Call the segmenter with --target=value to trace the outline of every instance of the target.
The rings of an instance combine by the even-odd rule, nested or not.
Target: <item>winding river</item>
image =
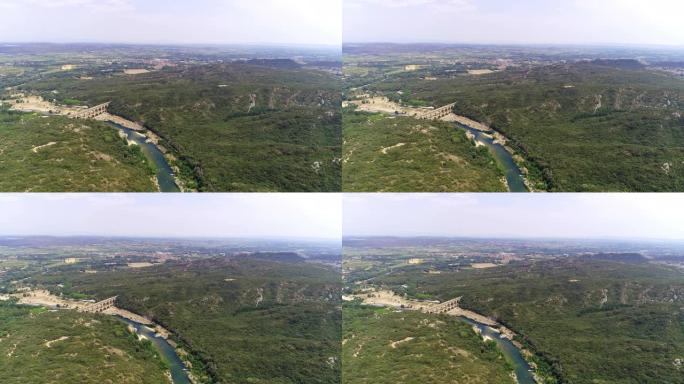
[[[494,142],[494,138],[484,132],[459,123],[454,123],[458,128],[466,130],[474,135],[476,141],[486,146],[490,151],[499,165],[503,168],[510,192],[529,192],[524,182],[522,172],[513,159],[512,155],[508,152],[506,150],[503,145]]]
[[[191,382],[188,375],[186,366],[177,354],[174,348],[164,338],[156,336],[155,331],[147,326],[119,316],[116,317],[120,320],[133,327],[138,335],[144,336],[151,341],[153,346],[157,349],[162,358],[170,367],[171,377],[174,384],[191,384]]]
[[[107,123],[124,133],[129,141],[139,145],[144,155],[155,167],[157,171],[156,176],[161,192],[181,192],[175,181],[173,170],[171,168],[163,154],[156,145],[147,141],[147,137],[143,134],[139,132],[112,122]]]
[[[482,336],[490,338],[495,341],[509,363],[513,366],[516,377],[519,384],[534,384],[536,383],[533,376],[531,367],[523,357],[520,351],[509,339],[502,337],[500,333],[493,328],[465,317],[458,317],[462,320],[476,327],[480,330]]]

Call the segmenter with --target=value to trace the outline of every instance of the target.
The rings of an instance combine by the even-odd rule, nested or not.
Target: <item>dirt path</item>
[[[54,343],[66,340],[70,338],[67,336],[63,336],[59,338],[54,340],[48,341],[44,344],[47,348],[51,348],[51,347]]]
[[[45,148],[46,148],[50,146],[55,145],[58,143],[56,142],[49,142],[49,143],[39,146],[34,147],[30,150],[34,153],[38,153],[39,150]]]
[[[402,147],[403,146],[407,144],[405,143],[399,143],[397,144],[389,147],[385,147],[381,148],[381,153],[383,154],[387,154],[390,150]]]
[[[407,337],[403,339],[398,341],[393,342],[389,345],[394,349],[396,349],[398,345],[408,342],[414,339],[414,337]]]

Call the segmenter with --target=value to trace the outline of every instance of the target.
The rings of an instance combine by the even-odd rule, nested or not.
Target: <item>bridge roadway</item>
[[[436,314],[446,313],[453,309],[458,308],[459,306],[460,297],[453,299],[447,301],[430,307],[426,309],[426,312]]]
[[[86,305],[78,309],[80,312],[93,313],[100,313],[110,308],[114,307],[116,302],[117,296],[114,296],[98,302]]]
[[[111,102],[107,102],[87,109],[76,113],[72,116],[73,118],[90,119],[94,118],[105,113],[107,113],[107,109]]]
[[[453,108],[457,103],[452,103],[447,105],[446,105],[436,109],[425,112],[416,116],[418,119],[431,120],[437,120],[442,118],[452,113],[453,113]]]

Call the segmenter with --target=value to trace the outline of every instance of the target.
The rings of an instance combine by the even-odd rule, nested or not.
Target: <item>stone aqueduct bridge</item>
[[[447,105],[446,105],[436,109],[425,112],[416,116],[418,119],[433,120],[437,120],[442,118],[452,113],[453,113],[453,108],[457,103],[452,103]]]
[[[80,312],[93,313],[100,313],[110,308],[114,307],[116,302],[117,296],[114,296],[98,302],[90,304],[84,306],[79,309]]]
[[[453,299],[447,301],[433,306],[426,309],[426,313],[431,313],[438,314],[445,313],[453,309],[458,308],[460,299],[460,297]]]
[[[76,113],[70,117],[76,118],[87,119],[91,119],[103,114],[107,112],[107,109],[110,103],[111,102],[107,102],[87,109]]]

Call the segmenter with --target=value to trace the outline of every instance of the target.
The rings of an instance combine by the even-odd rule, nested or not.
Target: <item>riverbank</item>
[[[523,345],[514,339],[517,335],[514,331],[490,318],[476,312],[462,308],[458,305],[462,297],[455,298],[455,307],[443,313],[447,315],[462,318],[467,320],[478,326],[478,331],[485,340],[491,339],[502,343],[505,341],[515,347],[515,351],[509,349],[504,352],[513,354],[516,360],[518,354],[525,364],[523,371],[518,371],[516,380],[521,383],[529,383],[540,382],[536,373],[532,373],[529,378],[534,381],[521,380],[521,376],[528,377],[524,372],[527,368],[536,369],[534,362],[528,361],[529,357],[533,355],[531,351],[525,349]],[[388,307],[405,310],[414,310],[429,313],[438,308],[442,303],[435,301],[428,301],[412,299],[406,297],[400,296],[389,290],[381,289],[367,289],[363,292],[347,296],[343,296],[343,300],[350,301],[357,299],[366,305]],[[489,327],[488,334],[483,327]]]
[[[153,181],[159,192],[187,192],[188,190],[185,184],[178,176],[180,172],[177,166],[170,165],[176,162],[176,157],[171,154],[169,150],[160,144],[161,138],[141,124],[111,113],[105,112],[93,118],[94,120],[105,122],[114,128],[119,130],[120,135],[127,139],[128,144],[153,147],[142,151],[145,155],[155,166],[158,172]],[[70,117],[89,108],[85,106],[64,106],[45,100],[39,96],[20,94],[9,95],[14,99],[6,102],[12,110],[28,113],[39,113],[49,116],[63,116]],[[135,134],[140,135],[139,140]]]
[[[137,131],[145,131],[144,126],[140,124],[124,118],[120,116],[111,114],[108,111],[102,114],[95,117],[94,120],[109,122]]]
[[[520,156],[510,154],[514,153],[512,149],[506,145],[506,138],[502,135],[495,131],[485,132],[457,122],[453,122],[456,128],[465,130],[467,137],[477,146],[486,146],[490,151],[499,165],[504,174],[504,180],[502,181],[507,187],[510,192],[527,192],[531,190],[525,177],[526,171],[521,168],[516,158],[523,160]]]
[[[181,358],[181,354],[177,349],[175,344],[162,334],[158,330],[159,326],[157,325],[153,328],[147,325],[117,314],[115,316],[128,325],[130,331],[136,334],[139,339],[149,341],[156,349],[169,366],[169,370],[167,376],[172,384],[196,384],[197,381],[188,370],[188,365],[186,361]]]
[[[157,187],[160,192],[188,192],[190,191],[182,180],[177,176],[180,172],[179,168],[175,165],[170,165],[176,162],[176,157],[165,147],[160,144],[161,138],[153,132],[141,125],[116,115],[108,114],[116,119],[103,119],[115,128],[119,130],[121,136],[126,139],[129,145],[149,146],[148,151],[142,150],[147,158],[154,163],[158,172],[154,181]]]
[[[465,125],[482,132],[491,133],[498,133],[488,126],[484,124],[471,119],[464,116],[459,115],[452,113],[439,119],[446,122],[456,122],[460,124]]]
[[[533,185],[528,179],[529,172],[525,165],[525,159],[508,145],[509,139],[499,132],[485,124],[452,112],[437,120],[452,123],[458,127],[466,130],[466,136],[477,146],[487,146],[493,154],[503,171],[505,180],[501,180],[502,184],[511,192],[535,192]],[[363,94],[354,99],[343,102],[343,107],[353,106],[358,112],[381,113],[387,115],[402,117],[419,117],[427,112],[434,111],[435,107],[420,107],[408,106],[395,102],[384,96],[373,96],[369,94]]]
[[[150,137],[155,134],[148,131],[143,132],[134,130],[108,121],[109,125],[118,130],[121,137],[127,140],[129,145],[138,145],[141,149],[144,155],[151,164],[153,164],[156,171],[155,181],[160,192],[182,192],[184,184],[178,179],[177,172],[171,166],[167,157],[172,155],[166,153],[165,155],[164,151],[168,152],[165,148],[158,144],[159,140],[154,136]]]
[[[509,145],[510,139],[501,133],[488,126],[463,116],[457,115],[454,113],[440,119],[444,121],[454,122],[458,125],[477,131],[481,132],[481,136],[491,139],[493,145],[498,145],[507,152],[520,172],[520,176],[527,192],[539,192],[529,179],[529,170],[527,169],[525,157],[518,153]],[[470,131],[466,131],[467,136],[478,146],[487,145],[477,140],[477,136]]]
[[[171,365],[181,363],[175,371],[169,372],[173,379],[173,384],[195,384],[199,382],[187,368],[193,366],[188,358],[189,353],[182,349],[170,338],[172,332],[146,317],[113,305],[98,313],[112,316],[140,325],[135,329],[151,342],[156,338],[157,343],[154,343],[167,358],[172,360]],[[87,307],[93,304],[93,300],[75,300],[67,299],[54,295],[47,290],[37,289],[9,295],[9,298],[17,298],[17,304],[47,308],[51,310],[72,310],[82,312],[87,312]],[[161,339],[168,346],[160,344]],[[172,349],[174,356],[170,355]],[[187,377],[185,381],[182,376]]]

